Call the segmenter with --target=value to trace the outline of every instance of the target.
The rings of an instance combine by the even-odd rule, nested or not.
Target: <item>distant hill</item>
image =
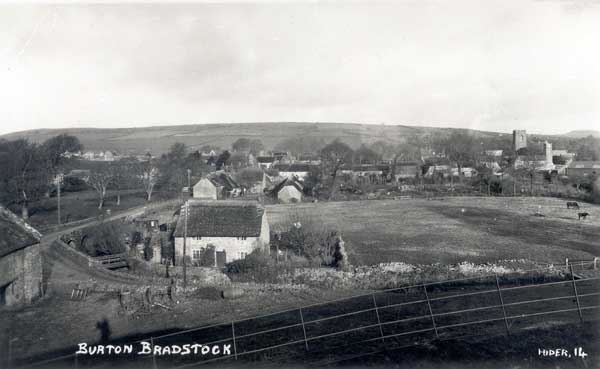
[[[565,134],[562,135],[564,136],[574,138],[582,138],[590,136],[590,135],[596,138],[600,138],[600,131],[596,130],[575,130],[569,132]]]
[[[41,142],[53,136],[64,133],[77,136],[87,150],[112,150],[122,153],[142,153],[149,151],[155,154],[165,153],[174,142],[182,142],[192,149],[197,149],[207,144],[228,149],[234,141],[241,137],[261,139],[267,149],[271,149],[284,140],[305,137],[321,138],[327,142],[338,138],[354,147],[358,147],[361,143],[370,144],[380,140],[391,143],[400,143],[408,136],[419,136],[432,135],[439,138],[447,135],[454,129],[396,125],[352,124],[348,123],[297,123],[283,122],[277,123],[196,124],[192,125],[141,127],[116,129],[90,128],[46,129],[23,131],[0,136],[5,139],[27,138],[35,142]],[[478,137],[495,137],[508,134],[471,130],[466,130]]]

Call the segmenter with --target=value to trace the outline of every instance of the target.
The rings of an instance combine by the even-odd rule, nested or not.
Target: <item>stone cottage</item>
[[[283,203],[298,203],[302,201],[303,190],[303,186],[299,181],[294,178],[292,179],[286,178],[275,186],[271,192],[273,196],[277,198],[278,202]]]
[[[258,247],[268,250],[270,239],[270,231],[265,208],[257,202],[251,201],[221,201],[189,200],[189,213],[187,222],[186,257],[193,264],[206,265],[206,252],[214,253],[209,258],[211,264],[220,267],[226,263],[244,258]],[[175,257],[177,264],[181,264],[183,257],[183,248],[185,217],[182,210],[174,233],[175,247]]]
[[[40,250],[40,244],[41,234],[36,230],[4,207],[0,206],[0,262],[0,305],[11,306],[26,304],[30,303],[41,295],[42,281],[42,260]]]
[[[218,200],[233,197],[238,197],[241,193],[241,186],[226,173],[224,172],[217,172],[207,177],[203,178],[193,186],[193,198],[201,199]]]

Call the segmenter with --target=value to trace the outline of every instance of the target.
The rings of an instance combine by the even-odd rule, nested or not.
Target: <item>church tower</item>
[[[527,146],[527,141],[526,130],[513,130],[513,150],[516,151],[522,148],[528,147]]]

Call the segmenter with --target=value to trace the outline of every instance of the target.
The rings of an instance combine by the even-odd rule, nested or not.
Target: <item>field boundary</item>
[[[591,285],[597,288],[600,277],[576,279],[572,266],[592,268],[597,265],[595,261],[579,261],[564,267],[561,280],[551,279],[547,283],[543,273],[552,270],[556,272],[554,266],[513,273],[517,276],[491,274],[394,288],[313,304],[300,306],[290,309],[248,318],[199,327],[129,342],[133,344],[145,341],[162,344],[179,337],[200,337],[211,330],[226,332],[225,337],[216,340],[202,341],[202,345],[231,344],[238,349],[231,356],[217,356],[205,360],[182,364],[180,368],[195,366],[212,362],[271,352],[283,347],[302,346],[302,352],[317,353],[311,346],[313,342],[324,339],[339,339],[342,335],[359,333],[367,335],[342,346],[371,343],[385,343],[395,339],[417,335],[428,341],[448,338],[447,332],[453,329],[498,323],[507,334],[516,329],[512,324],[516,321],[527,318],[544,317],[567,313],[576,314],[579,322],[584,323],[587,312],[600,310],[600,305],[585,305],[581,299],[600,296],[600,290],[585,291]],[[435,311],[432,304],[463,298],[470,299],[490,295],[497,297],[494,303],[481,306],[473,306],[469,304],[459,304],[449,311]],[[349,302],[359,302],[362,298],[364,307],[319,318],[309,318],[310,311],[345,301],[341,306],[350,306]],[[437,292],[444,284],[454,288],[487,278],[490,288],[471,292],[437,296]],[[67,366],[82,365],[82,358],[74,353],[55,358],[26,364],[20,368],[42,367],[47,364],[60,362]],[[442,324],[439,319],[465,314],[475,314],[488,311],[502,312],[500,316],[470,321],[458,321],[452,324]],[[390,309],[416,307],[427,307],[426,313],[410,314],[400,319],[384,320],[379,316]],[[541,298],[527,298],[514,301],[506,301],[506,293],[525,291],[539,291],[550,286],[551,295]],[[238,329],[246,324],[257,322],[280,315],[280,323],[266,329],[248,332]],[[268,343],[269,335],[283,333],[276,341],[263,347],[244,349],[239,345],[245,338],[260,343],[263,336]],[[518,309],[541,303],[565,302],[573,304],[563,308],[549,308],[545,306],[528,310],[521,314],[509,313],[507,309]],[[396,303],[381,303],[382,296],[406,296],[410,290],[417,290],[417,299]],[[316,334],[307,333],[308,328],[334,322],[342,317],[346,322],[335,325],[342,330],[326,330]],[[421,322],[421,326],[399,331],[385,333],[384,331],[399,324]],[[522,284],[521,280],[527,280],[526,273],[542,273],[531,277],[531,283]],[[135,358],[141,360],[152,358],[155,366],[157,357],[150,355]],[[366,321],[354,321],[357,317],[370,314]],[[559,293],[565,288],[573,291],[567,295]],[[541,278],[542,283],[534,283],[534,278]],[[501,286],[516,281],[516,285]],[[326,348],[331,350],[340,345]],[[285,319],[281,318],[286,314],[290,315]],[[286,335],[291,330],[292,336]]]

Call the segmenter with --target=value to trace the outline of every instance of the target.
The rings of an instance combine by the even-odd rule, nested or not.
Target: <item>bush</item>
[[[125,224],[118,222],[108,222],[85,228],[81,233],[85,235],[83,238],[79,247],[80,251],[84,252],[91,256],[97,256],[117,254],[125,252],[125,241],[131,232]]]

